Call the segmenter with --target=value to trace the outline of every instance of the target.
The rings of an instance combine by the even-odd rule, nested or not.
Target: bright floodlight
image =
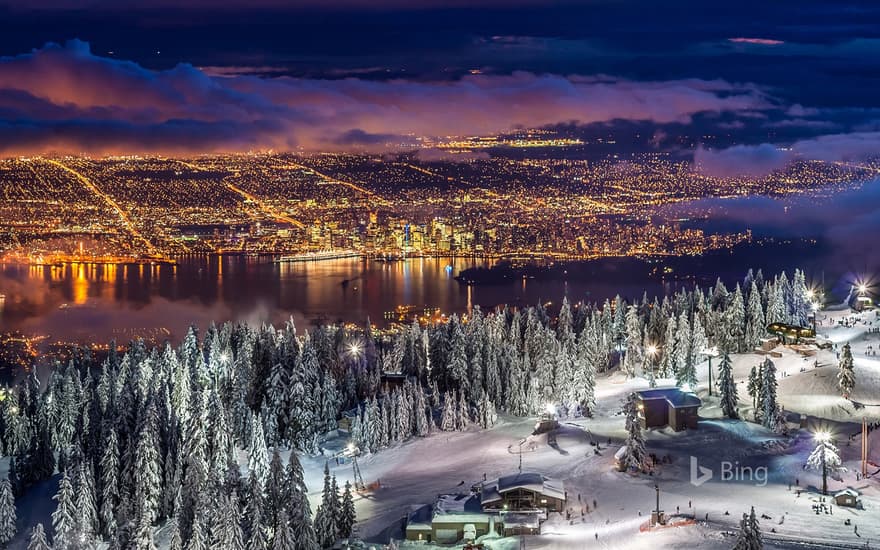
[[[863,283],[862,283],[858,285],[858,289],[861,294],[865,294],[867,291],[867,285]]]
[[[222,362],[226,362],[229,360],[229,356],[226,352],[222,352],[219,357],[219,358]]]
[[[814,434],[814,438],[818,441],[822,442],[827,441],[831,438],[830,433],[826,431],[819,431]]]
[[[347,449],[349,453],[354,453],[355,449],[355,445],[353,442],[349,442],[347,446]]]
[[[652,356],[656,354],[657,352],[657,347],[654,345],[649,345],[646,349],[647,353]]]
[[[360,344],[356,342],[349,345],[349,354],[355,357],[359,357],[360,356],[362,352],[362,348]]]
[[[806,294],[809,299],[812,300],[815,296],[815,291],[812,289],[808,289]]]
[[[546,413],[550,415],[555,415],[557,411],[557,410],[556,406],[552,403],[547,403],[545,407]]]

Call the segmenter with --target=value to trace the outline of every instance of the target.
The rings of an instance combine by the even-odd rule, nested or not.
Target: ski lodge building
[[[424,505],[409,514],[405,531],[407,540],[443,543],[454,543],[462,540],[470,541],[492,532],[505,536],[539,533],[541,524],[546,520],[549,513],[564,511],[566,496],[563,482],[532,472],[521,472],[480,483],[471,494],[440,495],[434,505]]]
[[[668,387],[666,388],[652,388],[635,392],[636,405],[641,423],[643,428],[660,428],[668,426],[677,431],[697,428],[699,415],[698,411],[703,401],[694,394],[677,387]]]

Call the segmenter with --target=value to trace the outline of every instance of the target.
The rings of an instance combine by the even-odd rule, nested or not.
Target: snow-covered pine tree
[[[158,429],[155,405],[151,403],[147,408],[135,451],[135,493],[136,505],[143,510],[142,516],[151,524],[158,518],[162,483],[161,466],[161,459],[159,455]]]
[[[588,344],[590,339],[586,327],[578,337],[574,351],[572,370],[573,379],[570,385],[570,405],[579,409],[581,415],[590,417],[595,406],[595,379],[596,369],[595,364],[592,360]],[[636,355],[640,355],[640,351],[636,351]]]
[[[623,371],[627,377],[634,377],[637,369],[643,362],[642,353],[642,329],[637,307],[631,304],[627,309],[625,319],[625,339],[626,345],[623,366]]]
[[[850,344],[848,342],[843,346],[838,373],[838,386],[843,397],[848,399],[854,390],[855,382],[854,363]]]
[[[456,413],[457,409],[456,405],[455,392],[451,394],[448,393],[444,394],[443,406],[440,423],[440,429],[444,431],[455,431],[457,423],[456,420]]]
[[[811,308],[811,301],[808,296],[808,291],[803,271],[799,269],[795,269],[791,287],[791,293],[790,316],[792,324],[804,327],[807,323]]]
[[[778,410],[778,406],[776,392],[777,385],[776,376],[776,369],[775,365],[768,357],[764,362],[761,371],[762,378],[761,385],[762,423],[765,427],[772,429],[775,427]]]
[[[736,352],[744,351],[745,347],[745,328],[746,322],[745,307],[741,287],[737,284],[736,288],[723,315],[725,349]]]
[[[645,446],[645,442],[641,427],[641,422],[638,416],[635,393],[631,393],[626,400],[624,407],[624,411],[626,416],[625,425],[628,434],[625,444],[626,449],[623,463],[627,469],[642,471],[646,470],[648,455]]]
[[[15,536],[17,531],[16,524],[16,511],[15,500],[12,489],[12,486],[9,480],[4,478],[0,482],[0,545],[6,546]]]
[[[734,550],[763,550],[763,545],[762,536],[757,518],[753,506],[750,514],[743,514]]]
[[[760,398],[762,381],[760,372],[758,366],[753,366],[750,371],[747,386],[747,392],[752,399],[753,408],[755,408],[757,413],[758,399]]]
[[[222,548],[225,550],[245,550],[244,538],[240,522],[240,515],[239,500],[237,492],[233,491],[231,495],[223,497],[225,508],[222,519]]]
[[[248,457],[248,462],[249,474],[256,477],[262,487],[266,487],[269,470],[269,465],[268,452],[264,435],[262,423],[259,415],[252,415],[252,433],[251,444]]]
[[[278,515],[278,520],[275,527],[273,541],[271,550],[296,550],[296,542],[292,533],[288,519],[286,510],[282,509]],[[323,548],[331,548],[335,540],[328,545]]]
[[[428,434],[428,419],[426,415],[427,406],[424,391],[420,384],[414,385],[415,401],[413,405],[413,412],[415,423],[414,430],[416,436],[423,437]]]
[[[149,519],[149,512],[144,508],[140,517],[136,520],[137,524],[134,530],[131,545],[132,550],[157,550],[153,535],[153,527]]]
[[[839,450],[835,445],[831,438],[826,436],[826,437],[817,438],[817,445],[807,459],[806,468],[820,472],[823,472],[823,463],[824,465],[824,471],[833,476],[847,470],[842,465]]]
[[[78,465],[76,472],[76,479],[75,488],[76,498],[77,522],[76,531],[86,540],[91,541],[95,536],[99,534],[99,516],[96,503],[93,474],[89,465],[84,461]]]
[[[468,364],[465,352],[465,339],[460,320],[455,313],[450,318],[448,325],[448,354],[446,358],[446,371],[448,375],[450,384],[465,395],[469,390],[469,381],[467,376],[468,370]]]
[[[768,283],[768,295],[765,319],[767,324],[778,323],[787,323],[789,319],[785,302],[783,289],[777,278],[773,283]]]
[[[286,493],[288,489],[288,482],[286,478],[286,471],[278,448],[276,446],[273,450],[267,478],[267,483],[264,491],[265,497],[263,510],[265,515],[265,520],[268,525],[276,525],[278,512],[287,505],[286,497]]]
[[[732,363],[729,355],[725,350],[719,368],[719,382],[720,404],[723,412],[726,417],[732,419],[739,418],[738,411],[738,400],[736,384],[733,377],[732,370]]]
[[[207,528],[207,520],[205,512],[202,505],[198,505],[194,517],[189,538],[185,546],[186,550],[209,550],[209,545],[208,537],[206,532]]]
[[[758,346],[761,338],[765,334],[766,328],[765,317],[762,304],[760,292],[757,287],[756,283],[752,280],[748,298],[747,313],[746,342],[746,349],[751,350]]]
[[[119,472],[119,462],[117,437],[115,429],[108,428],[109,433],[100,463],[101,481],[101,494],[99,515],[101,522],[102,532],[105,537],[109,538],[116,531],[116,508],[118,504],[119,496],[118,476]]]
[[[704,351],[709,347],[708,340],[704,327],[699,315],[696,312],[693,317],[693,321],[691,327],[691,333],[689,354],[690,356],[689,360],[696,364],[701,358]]]
[[[338,514],[338,495],[334,489],[335,479],[331,479],[329,471],[329,466],[325,462],[324,475],[324,481],[322,493],[322,501],[318,508],[315,517],[314,526],[318,542],[322,548],[331,548],[339,537]]]
[[[264,501],[263,490],[256,477],[249,477],[247,484],[247,490],[246,507],[244,516],[244,524],[246,528],[246,537],[248,550],[266,550],[269,545],[263,513],[263,503]]]
[[[356,519],[356,514],[350,482],[346,481],[345,487],[342,497],[341,508],[339,522],[339,537],[349,539],[352,535]]]
[[[665,338],[665,342],[657,374],[658,378],[668,378],[675,375],[678,368],[676,361],[678,357],[676,350],[676,337],[678,324],[676,318],[673,316],[670,317],[666,326]]]
[[[65,470],[60,481],[58,491],[53,498],[57,503],[56,510],[51,514],[54,533],[53,540],[53,548],[60,550],[67,550],[76,540],[76,506],[74,490],[70,479],[66,470]]]
[[[686,315],[682,314],[680,317],[678,332],[676,339],[677,345],[676,353],[678,357],[676,361],[678,368],[676,375],[676,385],[681,387],[688,386],[695,392],[697,385],[696,360],[696,352],[691,341],[691,330]]]
[[[494,404],[489,399],[487,394],[483,392],[480,402],[479,409],[479,421],[480,425],[483,429],[487,429],[493,426],[497,420],[497,416]]]
[[[304,483],[302,467],[295,453],[291,452],[287,468],[288,494],[287,498],[290,524],[292,528],[297,550],[314,550],[317,546],[317,538],[312,520],[306,485]]]
[[[465,430],[470,423],[470,414],[467,400],[464,392],[460,392],[455,416],[456,418],[456,430]]]
[[[33,529],[28,543],[27,550],[52,550],[47,540],[44,528],[42,523],[38,523]]]

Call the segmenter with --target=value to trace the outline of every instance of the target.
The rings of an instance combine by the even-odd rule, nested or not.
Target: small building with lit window
[[[814,339],[816,336],[816,332],[813,328],[787,324],[783,323],[772,323],[767,326],[767,332],[780,338],[783,344],[796,344],[805,339]]]
[[[642,428],[660,428],[668,426],[677,431],[688,429],[694,429],[698,428],[699,408],[702,403],[701,399],[691,392],[687,392],[678,387],[669,387],[665,388],[652,388],[635,392],[636,405]]]
[[[520,472],[515,474],[505,476],[484,483],[481,490],[481,506],[484,511],[493,510],[502,510],[510,512],[535,511],[552,512],[560,512],[564,510],[566,499],[566,494],[563,482],[532,472]]]
[[[533,472],[522,472],[483,482],[474,486],[469,494],[453,494],[439,495],[434,504],[418,507],[408,514],[405,535],[407,540],[447,544],[463,541],[469,542],[487,534],[494,533],[504,536],[538,534],[542,524],[551,512],[562,512],[565,508],[566,494],[563,482]]]

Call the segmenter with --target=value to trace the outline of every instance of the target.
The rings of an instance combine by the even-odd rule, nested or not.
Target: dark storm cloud
[[[63,46],[51,44],[27,54],[0,59],[0,153],[27,154],[51,151],[85,152],[95,154],[153,152],[157,153],[232,151],[247,149],[334,149],[361,148],[386,149],[403,141],[395,136],[435,136],[489,133],[521,127],[535,127],[570,122],[584,124],[622,119],[668,123],[687,123],[698,113],[753,113],[776,107],[757,86],[730,83],[720,80],[687,79],[658,82],[640,82],[611,77],[564,76],[519,72],[508,75],[469,75],[453,81],[419,81],[407,80],[371,81],[352,78],[333,80],[252,76],[212,77],[185,63],[166,70],[150,70],[132,62],[95,56],[84,42],[72,41]]]

